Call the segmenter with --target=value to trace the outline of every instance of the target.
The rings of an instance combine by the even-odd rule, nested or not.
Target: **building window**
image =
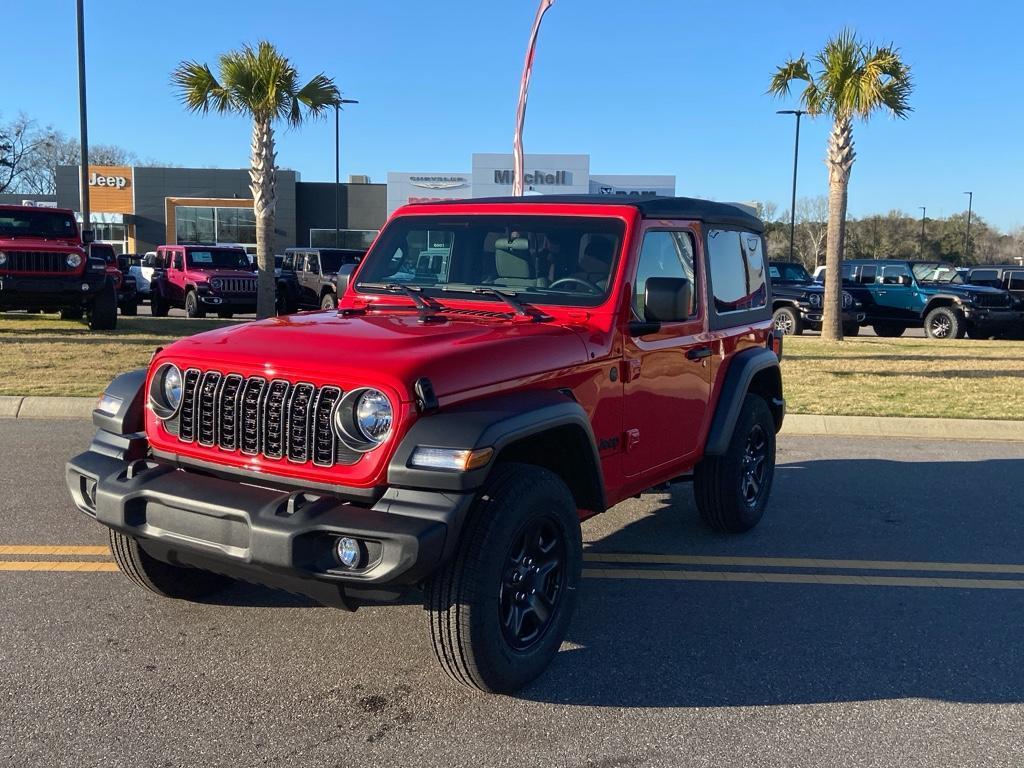
[[[246,207],[220,207],[176,206],[175,211],[176,244],[193,244],[236,243],[245,246],[254,245],[256,241],[256,223],[253,209]]]
[[[379,230],[340,229],[340,242],[336,242],[335,232],[334,228],[328,229],[311,228],[309,232],[309,247],[335,247],[365,250],[369,248],[379,231]]]

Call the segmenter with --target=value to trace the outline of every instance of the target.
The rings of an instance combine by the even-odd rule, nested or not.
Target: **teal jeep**
[[[985,286],[965,283],[954,265],[947,263],[888,259],[884,260],[851,260],[843,262],[843,283],[851,283],[864,290],[858,293],[864,304],[866,320],[878,336],[889,337],[901,336],[908,327],[924,328],[928,338],[943,339],[962,338],[966,335],[981,338],[1016,333],[1021,325],[1024,314],[1015,310],[1013,300],[1007,291]]]

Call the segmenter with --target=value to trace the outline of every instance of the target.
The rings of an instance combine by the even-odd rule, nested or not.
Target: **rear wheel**
[[[185,310],[187,317],[195,319],[205,318],[206,312],[201,303],[195,290],[189,290],[186,295],[185,300]]]
[[[694,474],[694,493],[700,515],[707,525],[719,532],[732,533],[744,532],[754,527],[762,517],[769,497],[775,469],[776,434],[774,420],[765,400],[757,395],[747,393],[726,452],[720,456],[707,456],[696,466]]]
[[[793,307],[784,306],[775,310],[773,314],[773,322],[776,331],[786,335],[800,335],[803,329],[802,322],[797,311]]]
[[[115,330],[117,322],[117,296],[114,287],[108,284],[94,296],[93,303],[89,313],[89,329],[94,330]]]
[[[154,558],[145,552],[136,539],[111,529],[109,533],[110,548],[114,560],[121,572],[137,585],[163,597],[191,600],[199,600],[224,588],[233,581],[227,577],[205,571],[168,564]]]
[[[899,337],[903,335],[906,329],[906,327],[902,325],[886,323],[876,323],[871,326],[875,334],[880,337]]]
[[[121,306],[121,314],[125,316],[137,316],[138,312],[138,299],[133,299],[124,302]]]
[[[329,310],[337,308],[337,300],[335,294],[328,292],[321,297],[321,310]]]
[[[954,308],[947,306],[940,306],[930,311],[925,317],[924,326],[926,334],[928,338],[943,340],[962,338],[967,328],[963,314]]]
[[[152,295],[150,303],[152,316],[157,317],[167,317],[170,308],[169,304],[163,296],[155,292]]]
[[[489,692],[513,692],[541,674],[557,653],[570,622],[581,572],[582,554],[581,532],[574,499],[560,478],[548,470],[530,465],[511,463],[497,465],[469,517],[455,556],[431,578],[426,597],[432,643],[438,662],[454,680],[466,686]]]

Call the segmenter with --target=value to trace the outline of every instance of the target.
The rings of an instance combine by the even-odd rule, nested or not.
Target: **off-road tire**
[[[193,289],[186,291],[184,306],[187,317],[194,319],[200,319],[205,318],[206,312],[200,301],[197,292]]]
[[[232,582],[228,577],[201,570],[167,564],[152,557],[143,550],[136,539],[111,529],[109,533],[110,549],[114,560],[121,572],[137,585],[163,597],[194,601],[202,599],[224,588]]]
[[[116,291],[112,285],[108,284],[95,295],[89,313],[89,330],[103,331],[116,329],[118,308]]]
[[[60,309],[60,318],[63,320],[78,320],[82,319],[84,315],[84,311],[82,307],[68,307]]]
[[[137,316],[138,312],[138,300],[125,301],[121,306],[121,314],[124,316]]]
[[[170,304],[158,293],[154,291],[151,297],[150,303],[151,313],[152,317],[165,317],[168,315],[170,308]]]
[[[797,310],[789,306],[782,306],[775,310],[772,318],[774,329],[787,335],[801,335],[803,331],[803,323]],[[780,328],[780,323],[784,326]]]
[[[337,298],[333,292],[328,291],[323,294],[320,305],[322,310],[332,310],[337,308]]]
[[[570,623],[581,573],[582,555],[581,531],[574,500],[563,480],[548,470],[523,463],[498,464],[469,514],[456,553],[432,578],[426,589],[426,614],[429,619],[431,641],[437,660],[452,679],[465,686],[487,692],[508,693],[517,690],[540,675],[556,655]],[[524,591],[532,586],[547,596],[558,585],[547,622],[541,629],[534,614],[529,626],[525,618],[520,620],[522,630],[531,625],[537,636],[527,645],[516,649],[503,628],[502,609],[514,600],[516,606],[534,605],[535,596]],[[560,566],[543,577],[518,570],[530,565],[516,545],[536,525],[540,543],[549,532],[553,556],[537,557],[537,561],[559,559]],[[508,588],[514,578],[524,592]]]
[[[965,318],[961,312],[950,306],[940,306],[929,311],[924,320],[924,327],[926,335],[929,339],[946,340],[963,338],[966,330]]]
[[[860,331],[860,326],[854,323],[849,323],[842,326],[842,330],[844,337],[846,336],[855,337],[859,335]]]
[[[726,452],[720,456],[706,456],[696,467],[694,473],[694,494],[699,513],[706,524],[716,531],[726,533],[741,533],[754,527],[761,519],[770,494],[775,466],[776,437],[774,420],[765,400],[758,395],[746,394]],[[752,498],[748,494],[749,472],[752,467],[764,470],[757,478],[758,490]],[[760,464],[751,463],[749,453],[756,438],[763,440],[763,448],[760,452]]]
[[[906,330],[906,326],[896,324],[876,323],[871,326],[877,337],[890,338],[901,337]]]

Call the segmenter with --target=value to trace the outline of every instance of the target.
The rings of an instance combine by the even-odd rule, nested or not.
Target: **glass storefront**
[[[309,247],[333,247],[368,250],[380,230],[370,230],[340,229],[340,242],[336,242],[336,230],[315,228],[309,230]]]
[[[205,244],[222,243],[229,243],[255,247],[256,239],[256,223],[253,209],[246,207],[220,207],[176,206],[175,211],[176,243],[201,243]]]

